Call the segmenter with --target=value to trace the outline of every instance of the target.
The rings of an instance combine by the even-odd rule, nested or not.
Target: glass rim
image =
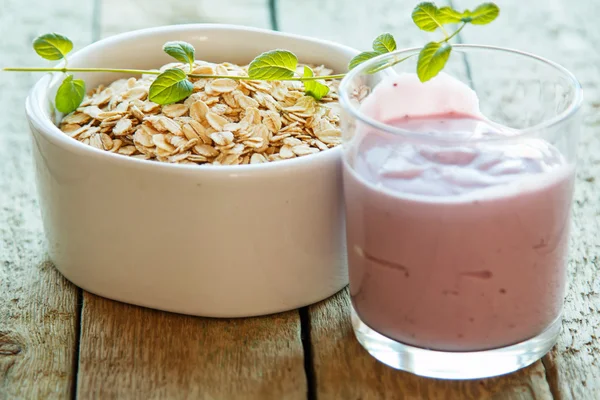
[[[360,64],[347,73],[340,83],[339,90],[339,102],[343,109],[358,120],[372,127],[385,132],[400,135],[421,141],[450,142],[466,142],[501,141],[511,140],[539,132],[544,129],[550,128],[575,115],[582,105],[583,101],[583,88],[573,73],[561,65],[542,57],[526,52],[514,49],[496,46],[465,44],[453,44],[453,48],[468,50],[478,50],[499,51],[529,58],[547,65],[567,77],[575,91],[575,95],[566,109],[557,115],[532,126],[520,129],[510,128],[515,134],[508,137],[503,136],[495,137],[478,137],[474,139],[459,139],[450,137],[446,138],[437,136],[431,137],[418,133],[413,133],[404,129],[396,127],[372,118],[360,111],[360,109],[352,104],[349,96],[350,92],[349,87],[352,80],[380,62],[389,58],[410,53],[416,54],[422,47],[415,47],[402,49],[380,55]]]

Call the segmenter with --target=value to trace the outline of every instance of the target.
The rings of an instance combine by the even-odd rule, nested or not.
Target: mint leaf
[[[160,74],[152,84],[149,90],[149,99],[154,102],[162,105],[175,103],[188,97],[193,93],[193,85],[187,78],[186,73],[180,69],[175,68],[173,69],[169,69]]]
[[[488,24],[497,18],[500,12],[499,8],[496,4],[492,3],[485,3],[478,6],[474,11],[470,12],[468,16],[468,20],[463,19],[464,22],[469,22],[475,25],[483,25]]]
[[[308,81],[303,81],[305,89],[305,93],[310,96],[318,100],[325,96],[329,93],[329,87],[315,80],[306,80]],[[310,67],[304,65],[304,72],[303,77],[313,77],[314,73]]]
[[[437,19],[439,10],[435,4],[430,2],[424,2],[417,5],[413,10],[412,14],[412,18],[414,22],[420,29],[425,31],[432,32],[441,27],[441,23]]]
[[[390,33],[385,33],[378,36],[374,41],[372,45],[374,51],[380,54],[382,54],[394,51],[397,47],[394,37]]]
[[[274,50],[263,53],[255,58],[250,64],[248,70],[248,74],[251,79],[264,80],[275,80],[292,78],[295,74],[298,61],[296,55],[286,50]]]
[[[191,69],[195,60],[195,51],[194,47],[190,44],[186,42],[182,41],[173,41],[163,44],[163,51],[177,60],[183,63],[191,65],[190,66]]]
[[[425,82],[436,76],[444,67],[450,55],[452,48],[450,44],[446,42],[439,43],[437,42],[430,42],[421,50],[419,56],[417,64],[417,74],[421,82]]]
[[[48,60],[58,60],[63,59],[73,48],[73,42],[65,36],[55,33],[49,33],[40,36],[35,39],[33,43],[33,47],[37,54]]]
[[[348,66],[349,70],[354,68],[360,64],[372,58],[379,56],[380,54],[376,52],[363,52],[354,57],[350,62]]]
[[[61,112],[67,114],[77,109],[84,99],[85,93],[85,82],[79,79],[75,80],[72,75],[68,75],[64,80],[58,89],[55,98],[55,107]]]
[[[436,17],[439,22],[443,24],[447,24],[456,23],[462,22],[463,17],[465,16],[461,13],[451,8],[451,7],[446,6],[439,9]]]

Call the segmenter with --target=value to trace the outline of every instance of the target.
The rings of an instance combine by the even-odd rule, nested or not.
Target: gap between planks
[[[307,400],[317,400],[317,394],[316,389],[317,385],[315,371],[313,351],[311,332],[311,319],[309,310],[309,306],[300,308],[299,311],[301,326],[301,338],[303,347],[304,359],[304,367],[307,384]]]
[[[84,301],[83,289],[77,287],[77,304],[75,326],[75,349],[73,359],[73,376],[71,392],[72,396],[72,400],[77,399],[77,389],[78,381],[79,365],[80,347],[81,343],[82,321],[82,317]]]

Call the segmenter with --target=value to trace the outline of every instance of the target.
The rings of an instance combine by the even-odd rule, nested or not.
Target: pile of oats
[[[156,75],[145,75],[138,79],[133,78],[118,80],[106,87],[100,86],[87,95],[79,109],[64,118],[60,125],[61,130],[76,140],[106,151],[142,159],[185,164],[213,164],[232,165],[269,162],[313,154],[341,144],[341,133],[339,127],[339,109],[336,80],[324,82],[330,87],[330,94],[319,101],[305,95],[303,85],[295,81],[248,81],[223,78],[215,79],[193,79],[194,93],[183,102],[162,106],[148,100],[148,90]],[[247,75],[247,68],[228,63],[216,64],[197,61],[193,73],[238,76]],[[331,75],[331,70],[320,66],[313,68],[316,76]],[[186,65],[173,63],[163,66],[161,70],[177,67],[185,70]],[[303,66],[298,68],[301,75]]]

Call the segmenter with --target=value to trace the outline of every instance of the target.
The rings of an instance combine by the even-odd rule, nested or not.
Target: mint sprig
[[[352,69],[364,62],[370,59],[396,50],[396,42],[393,36],[389,33],[385,33],[380,35],[374,40],[372,45],[373,51],[369,51],[363,52],[354,57],[350,62],[347,69]],[[377,68],[369,72],[376,72]]]
[[[456,11],[450,7],[446,6],[439,9],[436,14],[436,20],[442,24],[451,24],[463,22],[464,17],[463,13]]]
[[[376,57],[380,55],[380,53],[373,51],[369,51],[367,52],[363,52],[354,57],[350,62],[348,66],[348,69],[352,69],[366,61],[370,60],[372,58]]]
[[[461,32],[460,31],[468,24],[481,25],[488,24],[497,18],[499,14],[499,9],[497,5],[493,3],[484,3],[479,6],[473,11],[467,10],[460,12],[449,7],[438,8],[434,3],[428,2],[424,2],[417,5],[412,14],[413,21],[421,30],[432,32],[439,29],[443,32],[444,37],[441,41],[427,43],[420,52],[417,64],[417,75],[422,82],[426,82],[436,76],[445,66],[452,50],[452,46],[449,41]],[[444,25],[458,23],[463,22],[452,34],[448,34]]]
[[[72,75],[68,75],[59,87],[55,99],[55,107],[61,112],[67,114],[77,109],[83,100],[85,95],[85,81],[78,79],[74,79]]]
[[[378,36],[373,42],[372,47],[375,52],[382,54],[390,52],[395,51],[397,47],[396,42],[393,36],[389,33],[385,33]]]
[[[273,50],[262,53],[249,64],[247,76],[241,76],[194,74],[195,50],[191,44],[181,41],[166,42],[162,49],[178,61],[190,67],[188,73],[180,68],[173,68],[165,71],[109,68],[67,68],[67,56],[73,49],[73,42],[62,34],[50,33],[37,37],[33,43],[34,50],[42,57],[48,60],[64,60],[64,68],[4,68],[5,71],[30,72],[57,72],[67,74],[56,93],[55,104],[58,110],[64,113],[70,113],[79,107],[85,95],[85,82],[75,78],[68,72],[107,72],[158,75],[149,90],[149,100],[162,105],[179,102],[193,94],[193,85],[189,78],[203,78],[207,79],[224,78],[239,80],[283,80],[303,82],[306,94],[318,100],[328,95],[329,87],[320,82],[324,80],[342,79],[346,73],[324,76],[315,76],[313,70],[305,66],[302,75],[297,74],[298,59],[295,54],[287,50]],[[495,20],[499,14],[499,7],[493,3],[484,3],[472,10],[459,11],[447,6],[439,8],[432,2],[422,2],[415,7],[412,13],[413,22],[422,30],[429,32],[440,30],[444,36],[442,40],[427,43],[418,53],[417,74],[421,81],[425,82],[434,77],[444,68],[452,52],[451,40],[468,24],[477,25],[485,25]],[[352,69],[366,61],[378,56],[395,51],[397,47],[394,37],[389,33],[383,33],[373,41],[371,50],[359,54],[350,61],[347,69]],[[417,54],[412,54],[401,59],[389,58],[369,68],[366,72],[373,74],[402,62]],[[455,24],[461,24],[451,35],[446,28]]]
[[[194,47],[190,44],[186,42],[182,41],[172,41],[164,44],[163,51],[177,60],[185,64],[188,64],[190,68],[190,74],[193,69],[193,65],[195,61],[195,51]]]
[[[43,58],[49,60],[54,61],[63,59],[73,48],[73,42],[65,36],[57,33],[49,33],[40,36],[35,39],[33,43],[33,47],[37,54]]]
[[[159,75],[150,86],[149,93],[149,99],[156,103],[164,105],[178,102],[190,96],[193,92],[193,84],[189,81],[185,72],[180,69],[174,68],[172,69],[168,69]]]
[[[431,79],[441,71],[449,58],[452,47],[449,43],[444,42],[440,43],[436,42],[430,42],[420,51],[417,66],[417,75],[419,76],[420,80],[424,82]]]
[[[313,97],[317,100],[321,99],[329,93],[329,87],[315,80],[304,81],[305,90],[306,94]],[[314,77],[314,73],[312,69],[308,66],[304,66],[304,72],[303,77],[310,78]]]
[[[294,77],[298,63],[298,58],[292,52],[285,50],[273,50],[261,54],[254,59],[250,64],[248,70],[248,75],[250,79],[257,80],[275,80],[288,79]]]
[[[428,32],[432,32],[439,28],[443,29],[443,21],[440,17],[439,9],[434,3],[428,2],[424,2],[417,5],[413,11],[411,16],[413,21],[420,29]]]
[[[499,14],[499,7],[492,3],[485,3],[480,5],[472,12],[466,11],[467,15],[463,17],[463,21],[468,22],[475,25],[484,25],[488,24],[497,18]]]
[[[33,42],[33,47],[37,54],[45,59],[53,61],[65,59],[65,69],[67,62],[66,56],[73,50],[73,44],[71,40],[65,36],[57,33],[49,33],[37,37]],[[55,106],[60,112],[69,113],[75,110],[80,105],[84,98],[85,94],[85,82],[82,80],[74,80],[73,75],[67,75],[59,87],[55,96]]]

